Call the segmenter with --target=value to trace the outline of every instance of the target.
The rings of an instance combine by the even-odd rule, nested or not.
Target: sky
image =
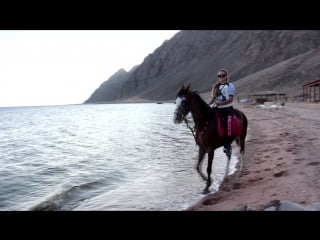
[[[0,30],[0,107],[81,104],[105,81],[121,68],[128,71],[134,66],[142,63],[144,59],[164,42],[174,36],[180,30]]]

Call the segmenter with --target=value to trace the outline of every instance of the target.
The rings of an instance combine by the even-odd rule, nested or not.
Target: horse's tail
[[[240,144],[240,153],[244,154],[245,150],[245,139],[247,134],[248,120],[245,114],[241,111],[237,109],[234,109],[234,111],[240,123],[240,129],[241,127],[240,136],[236,138],[236,142],[239,147]]]
[[[240,111],[242,116],[242,126],[243,124],[242,129],[242,133],[244,140],[247,134],[248,120],[246,116],[243,112]]]

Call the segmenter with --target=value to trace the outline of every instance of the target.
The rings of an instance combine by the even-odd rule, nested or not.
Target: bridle
[[[182,121],[184,121],[187,127],[188,128],[189,128],[196,142],[196,137],[194,131],[195,133],[195,128],[193,128],[189,126],[189,122],[187,118],[188,111],[186,111],[188,110],[184,107],[190,102],[184,98],[184,100],[179,104],[181,104],[178,110],[180,111],[175,110],[181,114],[182,116]]]
[[[196,129],[194,125],[193,129],[191,126],[190,128],[189,122],[186,116],[187,116],[186,111],[183,107],[184,106],[180,106],[182,107],[181,111],[183,116],[183,120],[181,121],[184,121],[187,127],[188,128],[189,128],[193,136],[196,143],[199,144],[200,144],[197,140],[196,133],[195,135]],[[206,124],[204,128],[201,132],[198,133],[198,138],[200,138],[200,137],[206,129],[208,125],[208,122],[206,122]],[[187,100],[183,100],[186,102],[182,103],[185,104],[187,103],[184,103],[189,101]]]
[[[190,130],[191,131],[194,138],[197,143],[196,137],[194,133],[195,128],[191,128],[188,123],[188,121],[185,115],[183,119],[183,120],[186,124],[186,125]]]

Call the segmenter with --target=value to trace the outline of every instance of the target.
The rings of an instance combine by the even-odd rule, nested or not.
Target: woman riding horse
[[[213,86],[211,95],[211,99],[208,104],[213,106],[211,107],[216,107],[220,114],[221,115],[223,124],[229,138],[229,143],[224,146],[224,151],[229,158],[232,152],[231,141],[233,140],[231,139],[232,125],[231,127],[232,122],[231,120],[233,116],[233,104],[232,104],[235,92],[235,89],[233,84],[229,82],[228,70],[223,69],[219,70],[217,75],[218,79],[218,83]]]
[[[245,148],[245,139],[247,131],[247,124],[248,124],[246,116],[239,110],[234,108],[233,129],[231,136],[227,136],[222,126],[222,123],[219,114],[215,108],[211,108],[198,94],[190,89],[190,84],[186,87],[182,87],[178,93],[176,99],[176,108],[174,112],[174,123],[179,124],[184,121],[187,123],[186,117],[190,111],[195,124],[195,140],[199,148],[198,163],[196,168],[201,177],[206,181],[206,186],[203,192],[208,194],[211,183],[211,180],[212,163],[215,149],[224,146],[230,142],[231,143],[234,139],[240,147],[241,158],[240,159],[240,169],[242,169],[242,158]],[[208,154],[207,176],[204,175],[201,170],[201,163],[206,153]],[[230,159],[231,156],[228,156],[227,166],[225,176],[228,176],[228,171]]]

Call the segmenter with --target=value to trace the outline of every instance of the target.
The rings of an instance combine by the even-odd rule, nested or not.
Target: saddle
[[[240,124],[239,120],[233,112],[233,115],[231,116],[227,116],[231,119],[226,120],[228,121],[227,123],[228,128],[226,130],[222,122],[222,118],[218,112],[216,110],[216,117],[217,121],[218,133],[220,137],[235,137],[240,136]]]

